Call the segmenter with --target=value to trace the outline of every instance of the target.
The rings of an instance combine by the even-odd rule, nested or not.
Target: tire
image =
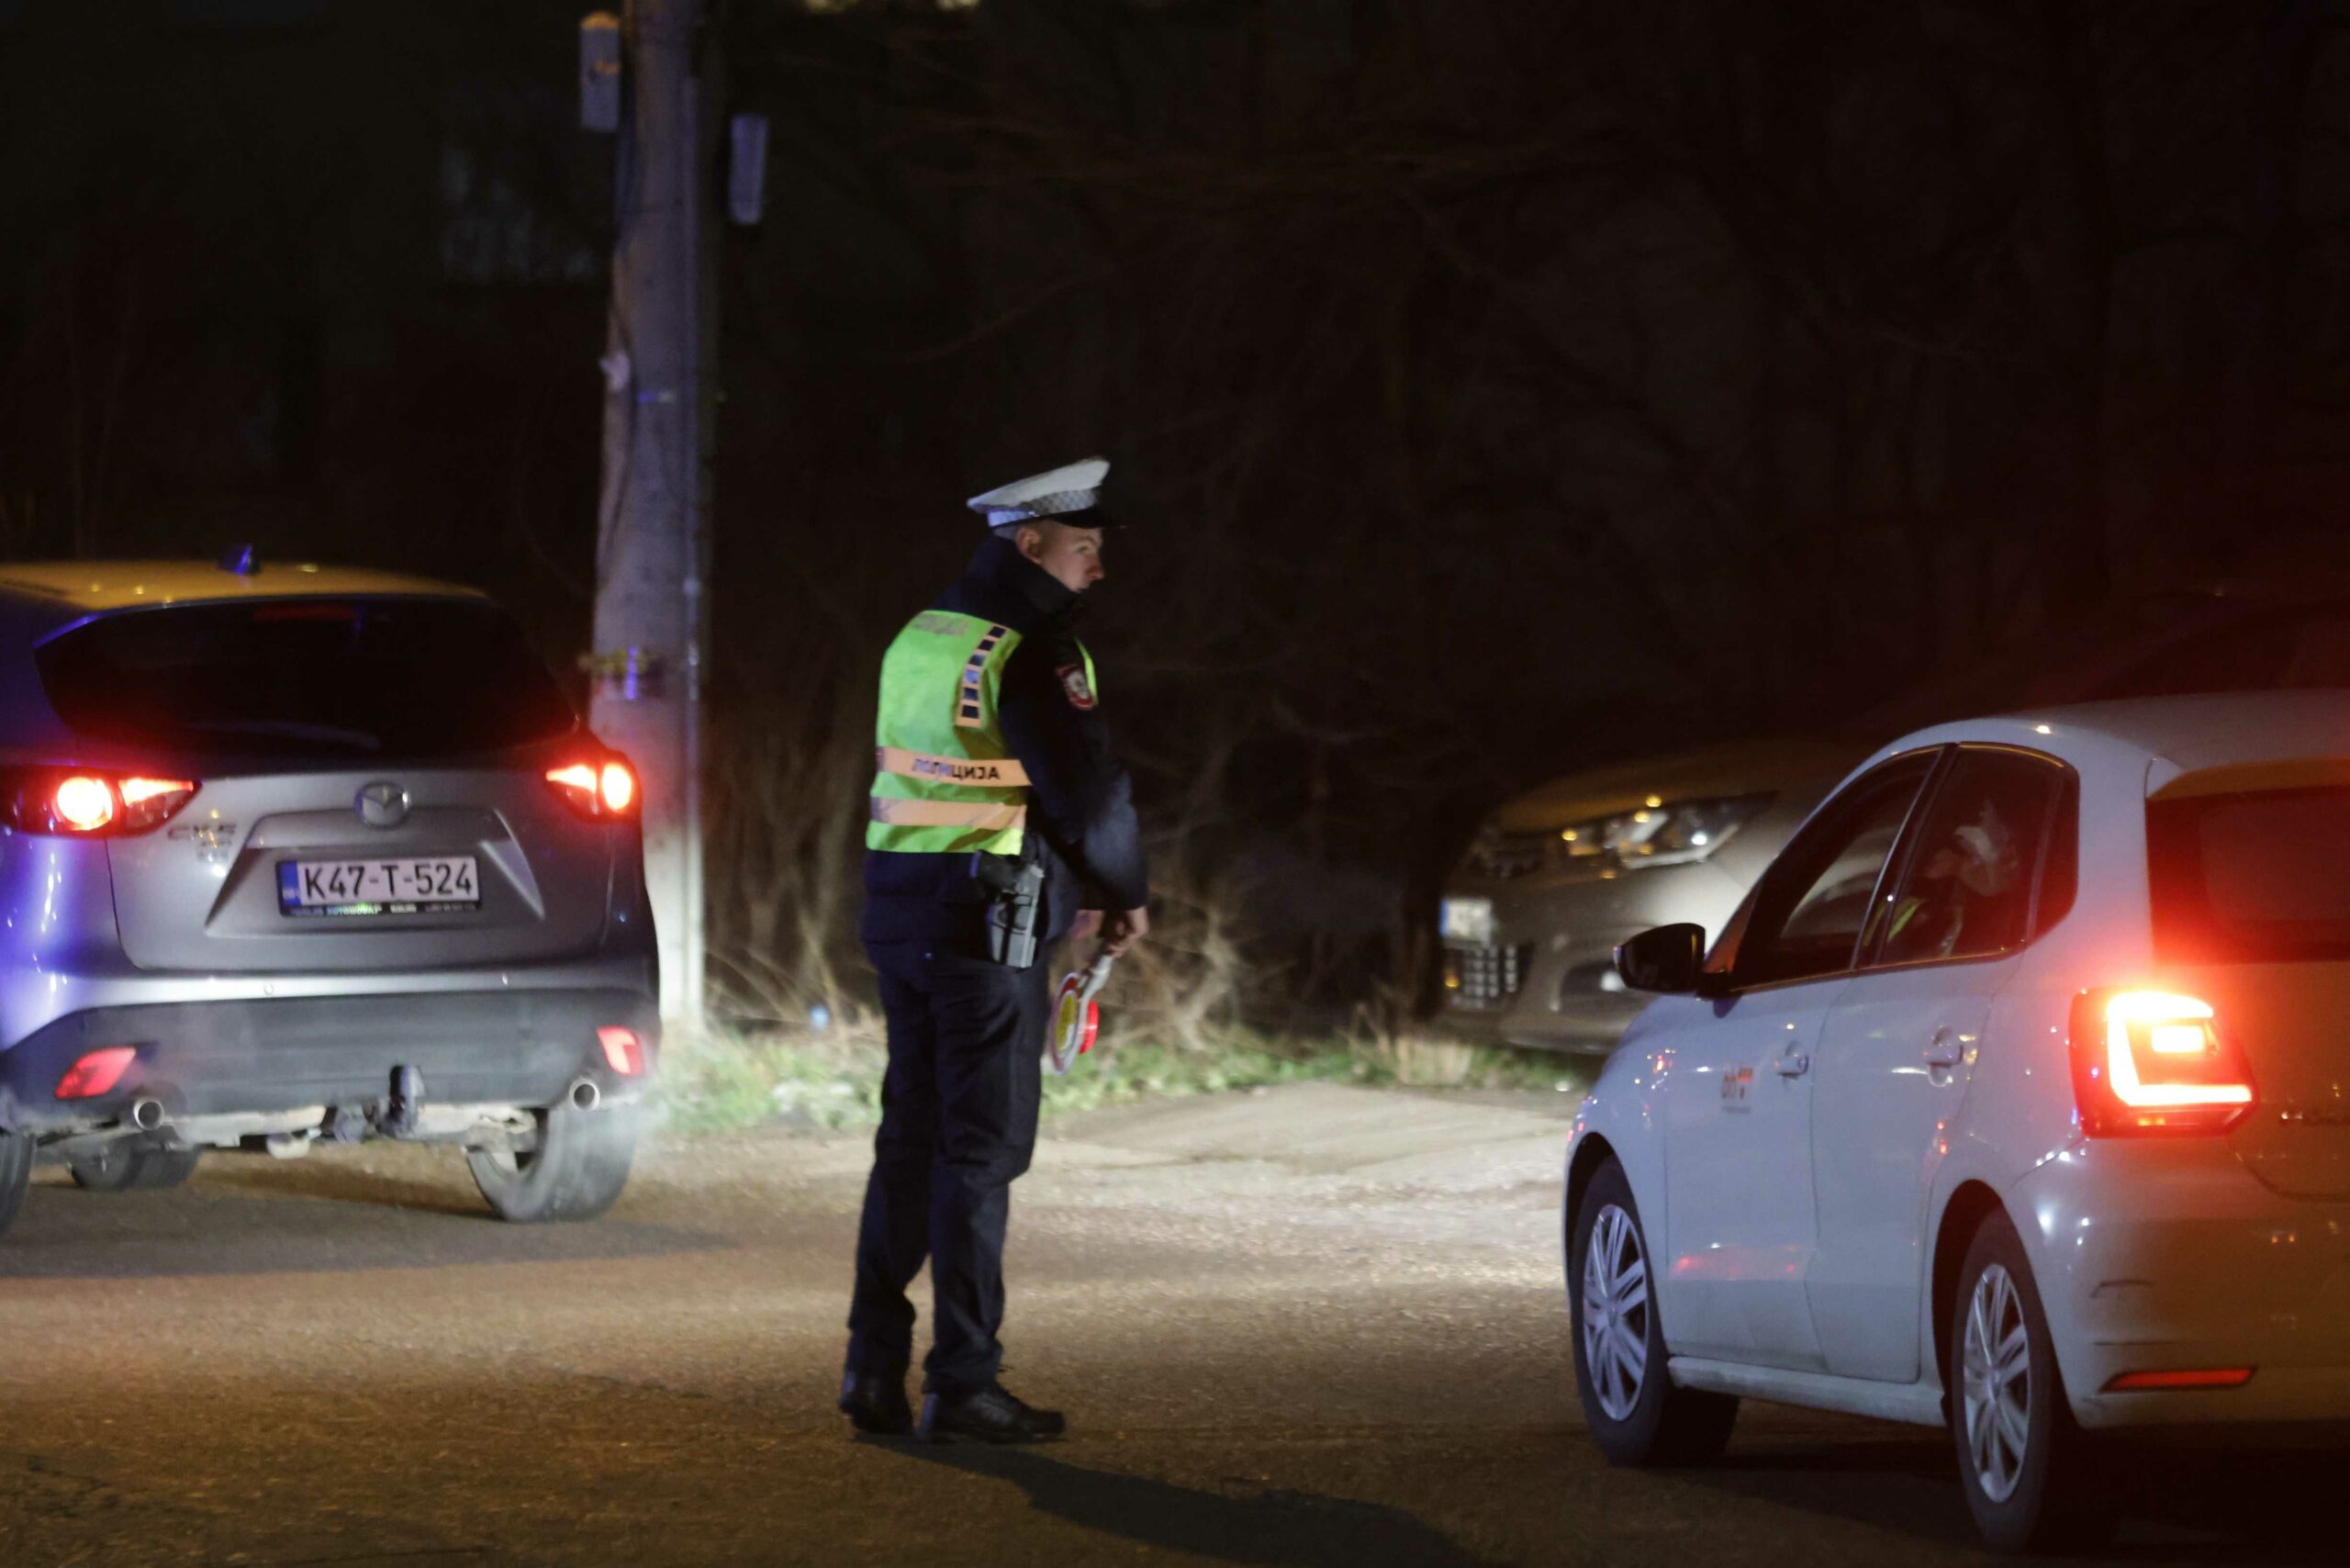
[[[1719,1457],[1731,1434],[1740,1402],[1733,1396],[1673,1387],[1665,1372],[1667,1351],[1651,1289],[1650,1253],[1629,1184],[1618,1162],[1610,1158],[1595,1171],[1572,1220],[1567,1266],[1574,1369],[1582,1406],[1594,1438],[1612,1464],[1640,1467],[1699,1464]],[[1595,1378],[1594,1357],[1602,1363]]]
[[[0,1235],[5,1235],[21,1210],[30,1185],[35,1149],[33,1137],[28,1134],[0,1132]]]
[[[158,1148],[125,1139],[101,1148],[91,1154],[68,1160],[68,1171],[79,1188],[95,1193],[118,1193],[133,1190],[164,1190],[180,1186],[194,1173],[201,1158],[202,1149],[190,1148]]]
[[[632,1107],[610,1107],[584,1112],[565,1102],[538,1113],[539,1148],[531,1153],[516,1155],[499,1151],[468,1150],[465,1156],[479,1192],[501,1218],[513,1223],[588,1220],[605,1214],[620,1197],[629,1175],[637,1139],[637,1114]]]
[[[1993,1212],[1977,1229],[1960,1271],[1949,1335],[1945,1372],[1949,1422],[1966,1501],[1983,1537],[1996,1550],[2016,1553],[2087,1548],[2109,1539],[2118,1520],[2109,1494],[2098,1476],[2092,1442],[2075,1421],[2062,1383],[2050,1329],[2022,1243],[2007,1215]]]

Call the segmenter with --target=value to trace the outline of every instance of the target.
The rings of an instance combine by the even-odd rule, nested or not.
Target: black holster
[[[987,930],[990,959],[1008,967],[1023,970],[1036,961],[1046,876],[1044,865],[1031,853],[1011,857],[975,851],[971,858],[971,875],[990,891],[987,905]]]

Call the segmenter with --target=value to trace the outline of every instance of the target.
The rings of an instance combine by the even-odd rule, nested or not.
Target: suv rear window
[[[575,710],[509,615],[486,602],[416,598],[320,598],[145,609],[101,617],[52,638],[35,657],[50,704],[70,729],[90,738],[196,754],[288,754],[300,756],[412,759],[488,752],[563,735],[577,726]]]
[[[2272,962],[2350,958],[2350,786],[2324,787],[2199,796],[2150,802],[2147,811],[2154,944],[2160,961],[2180,963]]]

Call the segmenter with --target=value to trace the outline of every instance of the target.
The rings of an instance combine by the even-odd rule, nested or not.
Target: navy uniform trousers
[[[1040,959],[1023,971],[953,951],[944,943],[875,941],[867,949],[877,969],[887,1025],[888,1061],[876,1155],[864,1203],[850,1320],[849,1370],[902,1378],[911,1360],[914,1311],[906,1291],[928,1257],[934,1280],[933,1347],[924,1363],[924,1388],[953,1397],[993,1382],[1001,1367],[1000,1335],[1005,1303],[1002,1265],[1011,1182],[1028,1169],[1036,1135],[1044,1037],[1049,1020],[1048,965]]]

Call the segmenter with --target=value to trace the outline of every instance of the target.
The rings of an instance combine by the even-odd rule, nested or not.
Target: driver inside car
[[[1883,958],[1889,964],[1926,961],[2006,947],[2026,882],[2012,833],[1992,801],[1986,800],[1973,822],[1961,823],[1930,853],[1896,908],[1886,934]]]

